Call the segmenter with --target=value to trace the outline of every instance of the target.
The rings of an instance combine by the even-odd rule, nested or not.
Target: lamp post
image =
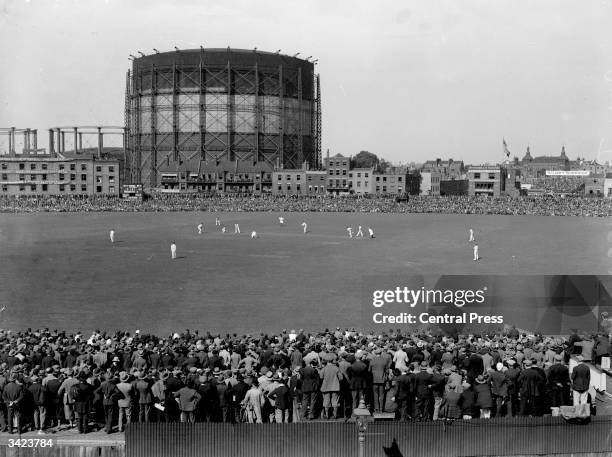
[[[375,421],[370,412],[366,407],[363,397],[361,395],[360,401],[358,407],[353,410],[352,417],[355,421],[357,425],[358,429],[358,457],[365,457],[365,435],[367,431],[368,423]]]

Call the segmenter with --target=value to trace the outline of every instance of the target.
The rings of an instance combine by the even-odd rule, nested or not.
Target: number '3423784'
[[[29,448],[40,447],[53,447],[53,439],[28,439],[22,438],[24,439],[8,439],[8,447],[12,448],[13,447],[25,447]]]

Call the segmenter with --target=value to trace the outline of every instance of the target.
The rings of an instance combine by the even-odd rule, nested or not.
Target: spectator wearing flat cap
[[[313,358],[308,366],[304,367],[300,371],[302,399],[301,410],[301,419],[304,420],[308,419],[313,420],[315,417],[315,408],[318,392],[320,388],[320,378],[318,370],[318,362],[317,358]]]
[[[31,384],[28,388],[33,402],[33,420],[35,429],[40,433],[42,433],[45,427],[46,413],[46,394],[45,389],[42,385],[39,375],[34,375],[30,377]]]
[[[74,410],[75,406],[75,400],[72,395],[71,387],[79,383],[78,379],[75,377],[72,369],[66,369],[65,373],[66,377],[59,388],[58,393],[59,397],[62,399],[65,419],[71,428],[75,426],[74,419],[75,421],[75,414]]]
[[[104,380],[97,389],[98,394],[102,397],[102,402],[104,414],[104,431],[108,434],[112,433],[113,419],[116,414],[119,396],[120,397],[124,396],[118,388],[112,375],[107,373],[102,376]]]
[[[138,421],[148,423],[150,420],[150,414],[153,401],[153,395],[151,389],[151,380],[147,377],[145,372],[137,372],[133,375],[137,378],[134,383],[134,388],[138,397]]]
[[[391,359],[385,353],[384,356],[381,348],[376,348],[374,351],[374,357],[370,360],[369,371],[371,372],[373,387],[374,408],[375,412],[384,412],[386,391],[385,386],[388,379],[388,374],[391,364]]]
[[[18,433],[21,433],[21,422],[22,404],[24,397],[24,386],[19,382],[18,377],[14,372],[9,377],[8,383],[4,387],[2,394],[2,398],[7,408],[8,430],[8,434],[14,434],[13,425],[15,425]]]

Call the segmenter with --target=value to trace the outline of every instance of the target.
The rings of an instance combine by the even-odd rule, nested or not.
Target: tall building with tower
[[[321,168],[321,120],[319,76],[314,71],[314,62],[277,53],[239,49],[209,49],[201,48],[160,53],[134,58],[132,67],[127,74],[126,97],[126,128],[128,132],[127,163],[129,182],[141,183],[147,188],[161,188],[163,171],[166,178],[175,167],[178,174],[184,163],[201,162],[197,168],[209,170],[226,166],[234,170],[244,164],[272,173],[277,168],[300,169],[306,163],[312,170]]]

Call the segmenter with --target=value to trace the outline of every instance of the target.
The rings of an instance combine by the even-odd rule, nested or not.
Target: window
[[[97,186],[96,188],[96,192],[100,193],[101,191],[102,193],[102,186]]]
[[[386,182],[387,181],[387,177],[385,176],[383,176],[383,182]]]
[[[83,171],[87,170],[87,165],[85,164],[81,164],[81,170]]]
[[[81,174],[81,181],[86,181],[87,179],[87,174]]]
[[[300,192],[301,188],[301,185],[299,184],[297,184],[296,187],[297,192]]]
[[[2,163],[1,166],[2,170],[6,170],[8,167],[6,163]]]
[[[21,174],[19,176],[20,181],[25,181],[25,175]]]
[[[312,176],[308,176],[307,179],[310,183],[312,180]]]
[[[76,165],[74,164],[70,164],[70,170],[72,171],[76,170]]]
[[[43,174],[42,176],[42,180],[47,180],[47,174]]]
[[[358,172],[357,174],[357,178],[360,178],[361,177],[361,173]]]
[[[346,176],[347,172],[347,170],[345,169],[342,170],[342,175],[345,176]]]
[[[65,185],[61,184],[60,186],[59,184],[59,191],[62,192],[65,190]]]
[[[480,173],[474,173],[474,179],[480,179]]]
[[[330,169],[329,171],[329,175],[333,175],[334,173],[334,171]]]
[[[287,191],[290,191],[291,189],[291,185],[289,182],[287,185]]]
[[[387,187],[385,186],[383,186],[383,192],[387,193],[385,192],[387,192]]]
[[[21,163],[20,162],[19,167],[20,170],[24,170],[25,168],[25,164]]]
[[[47,170],[48,166],[46,163],[43,163],[42,165],[42,169],[45,170]]]
[[[277,178],[278,181],[282,181],[282,175],[279,174]]]
[[[376,187],[376,191],[379,192],[380,190],[380,186],[377,185]]]
[[[63,174],[59,174],[59,179],[60,181],[64,181],[65,175]]]
[[[340,170],[338,169],[336,169],[335,172],[336,175],[340,175]]]
[[[286,180],[289,181],[291,181],[291,175],[289,174],[286,175]]]
[[[35,163],[31,163],[30,166],[31,170],[35,170],[36,169],[36,165]]]
[[[357,183],[357,187],[361,187],[361,181],[358,181]]]
[[[402,177],[400,177],[402,176],[398,177],[398,182],[402,182]]]
[[[102,177],[100,176],[96,176],[96,183],[102,183]]]
[[[282,191],[282,186],[280,185],[278,185],[278,190],[279,192]]]
[[[70,190],[73,191],[77,190],[76,189],[76,185],[75,184],[71,184],[70,186]]]
[[[87,185],[83,184],[82,186],[81,184],[81,191],[87,191]]]
[[[59,170],[64,170],[65,168],[65,164],[59,164]]]
[[[368,187],[369,183],[368,181],[365,181],[365,187]]]
[[[346,166],[347,164],[346,160],[345,162],[344,160],[342,163],[342,166]]]
[[[109,186],[109,193],[114,193],[115,191],[115,187],[113,186]]]
[[[33,184],[31,186],[30,185],[31,191],[35,191],[37,190],[37,186],[34,184]]]
[[[36,180],[36,174],[31,174],[30,177],[31,175],[31,179],[32,181]]]
[[[25,191],[25,185],[21,184],[20,183],[19,190],[21,191]]]
[[[495,174],[493,173],[489,173],[489,179],[495,179]]]
[[[100,172],[102,171],[102,167],[100,166],[96,166],[96,172]]]
[[[47,184],[43,184],[42,187],[42,191],[46,192],[48,190],[48,186]]]
[[[342,186],[345,187],[346,187],[346,180],[342,180]]]
[[[8,186],[6,185],[2,185],[2,190],[3,192],[7,192],[8,190]]]
[[[2,174],[2,180],[6,180],[4,181],[8,180],[8,175],[6,174]]]
[[[296,180],[299,181],[301,180],[301,175],[298,174],[296,177]]]
[[[108,179],[109,183],[114,183],[114,176],[109,176]]]
[[[376,178],[376,182],[379,182],[380,181],[380,177],[378,175]]]

